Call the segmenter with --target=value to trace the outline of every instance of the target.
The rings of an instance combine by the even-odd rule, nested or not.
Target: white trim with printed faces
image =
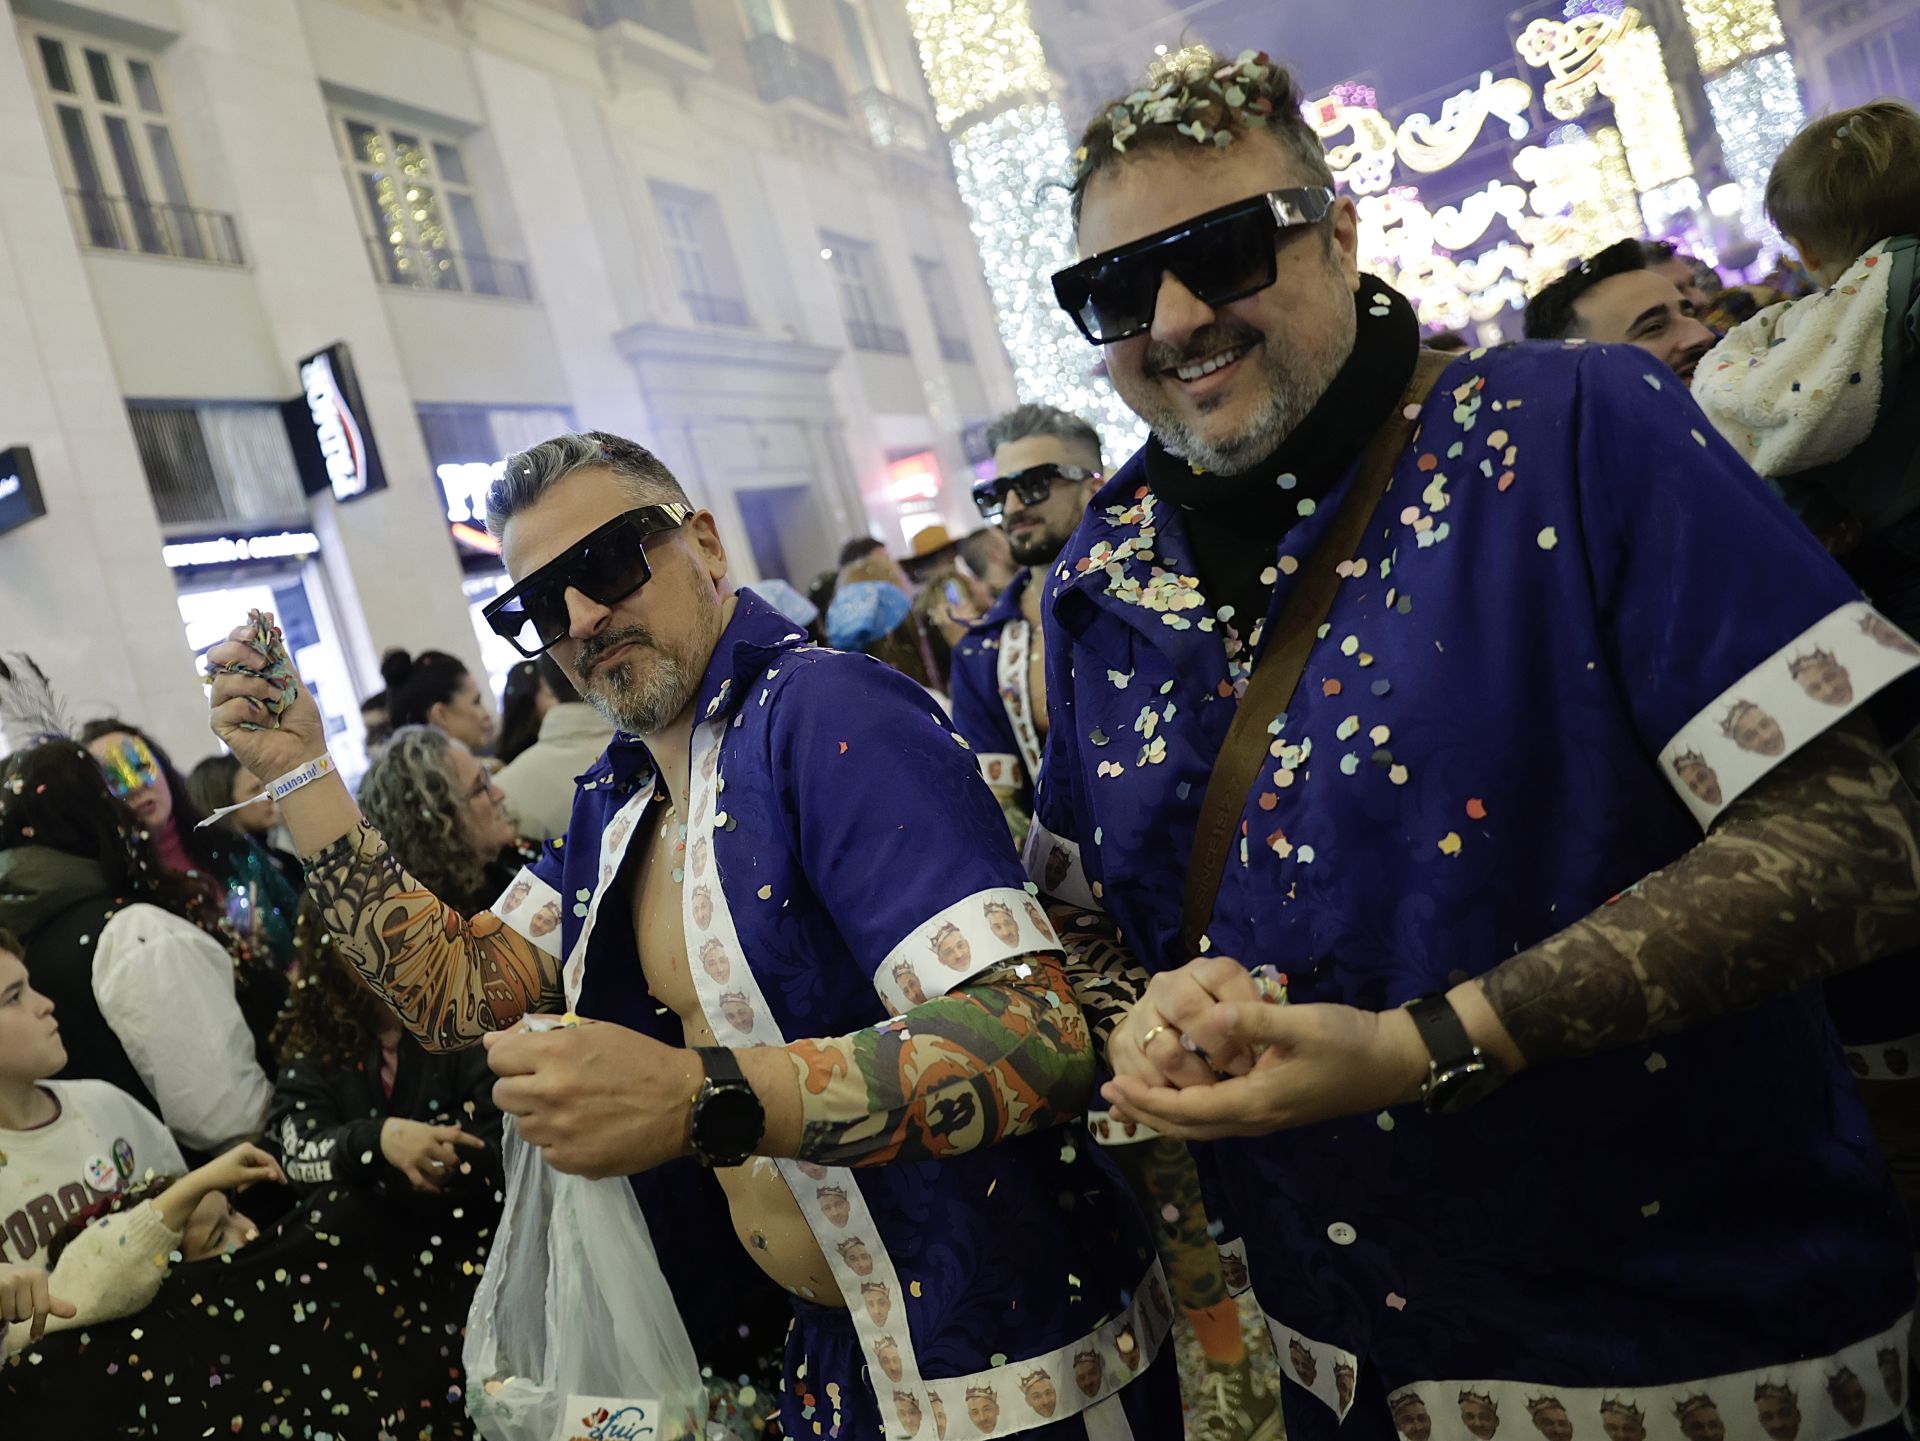
[[[981,973],[1032,953],[1063,949],[1040,901],[1025,888],[997,887],[984,889],[948,906],[912,930],[885,956],[874,979],[875,988],[892,1013],[899,1014],[944,994]]]
[[[1172,1307],[1160,1263],[1155,1259],[1136,1288],[1130,1306],[1075,1342],[1040,1357],[1015,1361],[964,1377],[923,1379],[905,1313],[913,1282],[902,1282],[865,1199],[858,1171],[793,1159],[776,1162],[824,1255],[845,1301],[892,1441],[934,1440],[931,1399],[939,1396],[946,1415],[943,1441],[986,1441],[1087,1412],[1089,1428],[1118,1441],[1129,1435],[1123,1418],[1117,1430],[1104,1402],[1152,1362],[1171,1331]],[[786,1043],[745,956],[712,845],[696,868],[691,832],[683,896],[683,919],[697,998],[718,1040],[728,1046]],[[895,953],[916,941],[924,947],[952,913],[972,907],[964,935],[981,946],[969,973],[1007,957],[1060,947],[1042,910],[1025,890],[1003,888],[978,892],[919,927]],[[697,726],[692,737],[690,811],[705,816],[709,833],[724,828],[724,741],[728,727],[723,717]],[[1017,901],[1033,903],[1034,915],[1009,905],[1019,922],[1013,941],[988,929],[987,905]],[[991,1391],[997,1414],[985,1428],[970,1419],[967,1392]],[[716,940],[724,948],[725,971],[701,963],[701,950]],[[1076,1359],[1093,1385],[1074,1384]]]
[[[1036,816],[1030,825],[1023,857],[1029,877],[1043,895],[1104,914],[1104,906],[1086,876],[1079,843],[1050,831]]]
[[[1837,608],[1759,664],[1690,719],[1660,751],[1661,773],[1706,830],[1723,810],[1771,770],[1894,680],[1920,666],[1920,646],[1863,600]]]
[[[1246,1259],[1246,1244],[1243,1237],[1217,1243],[1224,1284],[1229,1294],[1236,1298],[1252,1288]]]
[[[1920,1034],[1914,1034],[1888,1041],[1861,1045],[1848,1044],[1842,1047],[1849,1070],[1859,1080],[1878,1081],[1920,1082]]]
[[[1017,787],[1019,782],[1020,757],[1011,753],[987,752],[975,751],[982,777],[990,787],[1009,789]]]
[[[1513,1380],[1423,1381],[1395,1388],[1387,1399],[1402,1437],[1417,1431],[1435,1441],[1480,1441],[1483,1436],[1539,1433],[1587,1438],[1636,1428],[1645,1441],[1767,1441],[1784,1435],[1798,1441],[1838,1441],[1902,1417],[1912,1312],[1890,1327],[1826,1356],[1667,1385],[1576,1387]],[[1463,1404],[1473,1408],[1473,1430],[1462,1412]]]
[[[1041,761],[1041,748],[1033,718],[1033,704],[1030,686],[1031,626],[1023,617],[1007,621],[1002,630],[996,665],[1000,697],[1012,727],[1029,780],[1038,777]]]
[[[504,924],[554,960],[562,961],[562,904],[559,891],[540,877],[530,867],[522,867],[516,877],[489,908]]]
[[[692,737],[688,844],[682,888],[683,922],[689,968],[698,998],[718,1044],[732,1048],[784,1044],[786,1039],[744,956],[714,856],[714,834],[725,822],[716,825],[718,795],[724,784],[718,769],[726,725],[724,719],[697,725]]]
[[[1356,1354],[1327,1342],[1313,1340],[1262,1309],[1273,1344],[1282,1378],[1306,1390],[1328,1407],[1343,1421],[1352,1405],[1359,1360]]]
[[[656,791],[649,780],[624,804],[602,832],[598,865],[591,893],[578,888],[571,897],[560,895],[561,903],[584,921],[561,974],[568,1010],[575,1010],[583,984],[590,937],[604,901],[623,864],[626,848],[647,822],[646,812],[653,803]],[[611,777],[587,783],[582,790],[613,784]]]

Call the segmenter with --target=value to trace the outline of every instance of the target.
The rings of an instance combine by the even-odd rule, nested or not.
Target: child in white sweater
[[[98,1215],[77,1217],[50,1247],[46,1289],[68,1304],[64,1313],[49,1306],[45,1315],[14,1317],[6,1338],[12,1350],[21,1351],[41,1333],[99,1324],[138,1313],[154,1299],[175,1258],[190,1263],[239,1251],[259,1235],[256,1227],[233,1207],[227,1194],[266,1180],[284,1184],[284,1176],[273,1156],[251,1143],[243,1143],[182,1178],[145,1180],[101,1202]]]

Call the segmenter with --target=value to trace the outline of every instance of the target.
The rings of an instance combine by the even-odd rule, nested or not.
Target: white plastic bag
[[[698,1361],[674,1304],[638,1203],[623,1177],[595,1181],[555,1172],[507,1119],[502,1142],[507,1194],[496,1241],[473,1302],[464,1350],[468,1410],[488,1441],[667,1441],[704,1435],[707,1399]]]

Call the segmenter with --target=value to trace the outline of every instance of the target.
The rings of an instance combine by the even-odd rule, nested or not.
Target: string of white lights
[[[1056,304],[1048,278],[1073,260],[1072,225],[1066,189],[1072,145],[1026,0],[908,0],[907,9],[940,125],[947,134],[962,198],[967,206],[1019,395],[1081,415],[1095,424],[1109,457],[1125,458],[1144,443],[1147,431],[1099,373],[1101,357]]]

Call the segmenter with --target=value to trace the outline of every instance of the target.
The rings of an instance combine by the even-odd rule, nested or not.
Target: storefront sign
[[[177,569],[303,558],[319,553],[320,545],[317,536],[310,532],[278,532],[268,534],[244,536],[220,536],[166,544],[163,548],[163,559],[168,568]]]
[[[45,506],[29,449],[23,445],[0,451],[0,533],[4,533],[46,514]]]
[[[311,495],[329,491],[342,503],[386,487],[386,480],[346,343],[341,342],[300,360],[298,368],[302,394],[282,407],[305,490]]]

